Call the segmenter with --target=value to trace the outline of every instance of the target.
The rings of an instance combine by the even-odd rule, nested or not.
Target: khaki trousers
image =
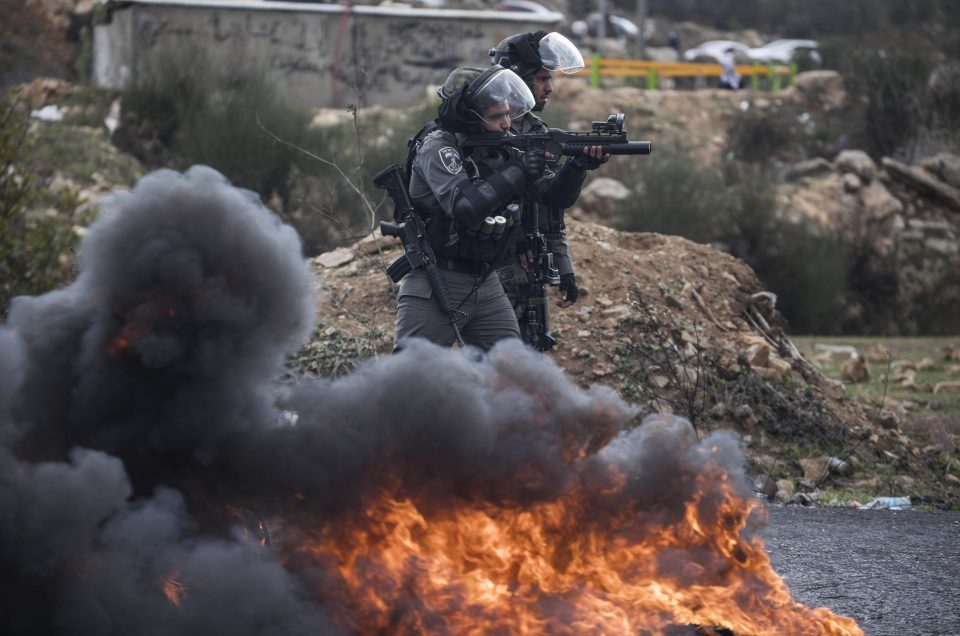
[[[476,277],[470,274],[447,271],[443,272],[452,306],[465,314],[457,323],[466,344],[489,350],[497,341],[507,338],[519,338],[520,334],[515,312],[496,273],[492,271],[478,287]],[[442,312],[433,296],[425,270],[417,268],[403,278],[400,285],[395,337],[395,350],[400,348],[404,339],[414,337],[424,338],[439,345],[447,347],[452,346],[456,339],[449,317]]]

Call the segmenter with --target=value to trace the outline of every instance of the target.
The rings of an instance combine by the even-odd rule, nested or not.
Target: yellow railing
[[[638,77],[646,79],[646,87],[650,89],[659,88],[659,78],[695,78],[720,77],[723,70],[720,64],[706,63],[660,62],[637,60],[602,58],[595,53],[590,60],[589,67],[579,71],[576,75],[589,76],[591,86],[600,87],[602,76],[615,77]],[[736,65],[736,71],[744,78],[750,77],[751,88],[758,90],[760,86],[760,80],[766,78],[766,87],[770,90],[779,90],[782,86],[784,78],[789,86],[796,74],[796,65],[792,64],[788,66],[756,63],[752,65]]]

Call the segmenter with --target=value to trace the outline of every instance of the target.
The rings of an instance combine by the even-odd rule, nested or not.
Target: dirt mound
[[[582,386],[603,383],[649,411],[672,412],[687,416],[701,433],[721,427],[740,432],[760,487],[786,501],[797,491],[809,503],[824,488],[878,490],[884,486],[868,479],[876,465],[895,457],[901,470],[915,476],[923,495],[936,502],[952,502],[952,486],[943,483],[911,448],[912,441],[860,402],[847,398],[843,384],[828,379],[806,360],[782,332],[774,296],[763,289],[754,272],[742,262],[709,246],[658,234],[620,232],[597,224],[571,220],[567,231],[582,293],[579,302],[567,310],[554,309],[551,319],[559,345],[549,356]],[[389,354],[392,347],[396,303],[395,290],[382,269],[402,253],[399,244],[376,234],[350,246],[314,258],[322,291],[318,304],[319,325],[308,344],[289,362],[293,374],[341,374],[370,357]],[[828,457],[844,458],[846,474],[832,473]],[[824,469],[812,476],[811,461]]]

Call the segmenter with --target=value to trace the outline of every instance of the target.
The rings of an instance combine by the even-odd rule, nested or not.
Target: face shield
[[[539,52],[543,68],[552,71],[558,71],[568,74],[574,73],[584,68],[584,61],[580,52],[572,42],[560,33],[552,32],[542,38],[539,43]]]
[[[519,76],[512,72],[499,66],[492,66],[472,81],[467,91],[467,107],[486,122],[493,124],[507,116],[511,119],[520,118],[534,107],[535,101],[531,91]]]

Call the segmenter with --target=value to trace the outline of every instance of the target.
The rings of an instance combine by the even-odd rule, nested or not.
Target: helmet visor
[[[584,61],[580,52],[572,42],[560,33],[552,32],[540,39],[539,50],[543,68],[552,71],[558,71],[568,74],[574,73],[584,68]]]
[[[534,98],[530,90],[520,77],[509,70],[499,68],[486,78],[478,77],[476,81],[481,82],[478,86],[470,88],[470,106],[479,117],[489,123],[494,123],[507,115],[512,119],[520,118],[532,109],[535,104]]]

